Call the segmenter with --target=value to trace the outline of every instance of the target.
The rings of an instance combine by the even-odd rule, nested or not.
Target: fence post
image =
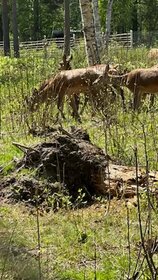
[[[130,46],[132,49],[133,45],[133,30],[130,30]]]
[[[72,36],[73,40],[73,47],[76,43],[76,36],[74,32]]]

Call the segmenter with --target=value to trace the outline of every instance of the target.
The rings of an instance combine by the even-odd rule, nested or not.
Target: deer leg
[[[141,100],[141,95],[142,95],[140,91],[136,90],[134,93],[134,97],[133,104],[134,110],[138,110],[140,106]]]
[[[119,89],[122,101],[123,109],[125,112],[126,110],[125,98],[123,89],[120,87]]]
[[[80,98],[78,94],[74,94],[73,96],[76,109],[77,113],[79,110]],[[73,109],[73,115],[72,113],[73,117],[75,117],[75,113]]]
[[[111,85],[109,85],[110,90],[112,94],[112,102],[115,102],[116,100],[116,94],[115,90],[117,90],[117,88],[115,86]]]
[[[78,112],[78,104],[76,102],[76,95],[74,96],[73,94],[70,99],[70,106],[72,107],[73,111],[73,116],[77,121],[81,123],[81,119]]]
[[[65,97],[66,96],[62,95],[61,91],[58,95],[57,105],[58,111],[57,116],[57,120],[59,116],[59,111],[63,119],[65,119],[65,116],[63,112],[64,106],[64,101]]]

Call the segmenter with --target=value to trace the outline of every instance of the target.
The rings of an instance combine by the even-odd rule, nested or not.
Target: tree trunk
[[[80,0],[80,7],[82,19],[82,24],[84,33],[84,37],[86,49],[87,57],[88,61],[88,65],[93,65],[99,63],[100,63],[100,59],[98,50],[97,45],[95,33],[94,22],[93,12],[92,5],[92,1],[90,0]]]
[[[12,23],[13,39],[14,53],[14,57],[18,57],[17,58],[20,56],[19,51],[19,46],[18,31],[17,16],[17,9],[16,0],[12,0]]]
[[[70,0],[64,0],[64,56],[66,57],[70,55],[70,10],[69,8]]]
[[[101,32],[101,28],[100,19],[99,13],[98,0],[92,0],[93,10],[94,19],[95,33],[96,37],[97,45],[99,52],[101,52],[103,48],[103,40]]]
[[[39,24],[40,26],[39,21],[39,0],[34,0],[34,8],[33,6],[34,12],[34,23],[33,38],[34,40],[38,40],[39,38],[40,28]]]
[[[3,41],[3,28],[1,23],[0,28],[0,41]],[[2,22],[2,15],[0,15],[0,22]]]
[[[132,14],[132,27],[134,34],[134,40],[136,44],[139,44],[139,34],[140,36],[139,31],[139,21],[138,17],[139,19],[138,6],[138,0],[135,0],[133,5]]]
[[[10,47],[9,30],[9,19],[8,12],[9,14],[8,7],[8,1],[6,0],[2,0],[2,18],[3,28],[3,32],[4,48],[4,55],[6,56],[10,56]]]
[[[105,39],[105,46],[108,51],[108,49],[110,36],[111,28],[111,20],[112,10],[113,0],[108,0],[107,11],[106,20],[106,24]]]

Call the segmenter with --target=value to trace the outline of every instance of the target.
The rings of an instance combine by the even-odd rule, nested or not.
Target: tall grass
[[[31,142],[33,139],[27,135],[30,128],[43,128],[53,125],[56,119],[57,108],[55,101],[48,109],[43,105],[37,112],[33,113],[28,112],[25,100],[25,98],[31,96],[33,88],[37,88],[43,81],[58,72],[58,68],[59,62],[62,58],[62,51],[53,46],[53,52],[46,59],[42,52],[37,57],[35,53],[29,53],[19,59],[3,57],[0,58],[1,69],[0,70],[0,77],[1,83],[0,87],[1,97],[1,147],[7,145],[8,150],[7,141],[19,139],[24,142]],[[157,103],[150,111],[148,99],[142,111],[139,115],[134,115],[130,108],[132,101],[132,95],[125,89],[127,112],[123,111],[120,98],[112,105],[111,102],[102,108],[97,109],[94,114],[89,107],[82,117],[83,121],[83,127],[87,128],[96,143],[103,148],[106,144],[108,152],[121,163],[129,164],[133,164],[133,147],[137,144],[139,148],[139,157],[140,163],[143,167],[145,164],[142,126],[145,130],[147,135],[147,145],[150,161],[150,168],[154,169],[157,168],[157,153],[158,149],[157,144]],[[149,67],[157,61],[148,61],[146,48],[142,47],[135,49],[125,49],[121,48],[116,45],[111,45],[108,57],[103,55],[102,62],[120,63],[123,70],[125,68],[131,69],[139,67]],[[86,59],[83,44],[72,51],[73,59],[73,68],[82,67],[86,65]],[[67,121],[63,122],[64,127],[68,127],[74,122],[69,112],[67,115]],[[1,162],[6,164],[4,154],[1,158]],[[70,113],[70,108],[66,102],[65,105]],[[6,156],[6,160],[11,160],[11,157]],[[104,130],[106,129],[106,143]],[[92,115],[94,116],[91,122]]]
[[[3,204],[0,208],[0,279],[23,279],[28,280],[32,279],[81,280],[129,279],[136,267],[136,261],[140,247],[139,226],[137,215],[137,210],[131,203],[127,212],[127,205],[123,202],[114,201],[107,215],[108,203],[103,200],[90,208],[77,210],[61,210],[57,213],[38,213],[39,220],[37,225],[37,213],[32,210],[32,215],[22,206],[10,206]],[[28,135],[28,131],[30,127],[41,129],[47,126],[53,126],[56,112],[56,107],[54,103],[46,112],[44,105],[35,113],[28,113],[25,103],[25,97],[31,95],[32,88],[38,87],[40,83],[57,72],[59,62],[62,57],[62,52],[54,47],[54,56],[45,57],[42,53],[38,56],[34,53],[25,53],[20,59],[1,57],[0,62],[1,66],[0,73],[0,106],[1,110],[0,133],[0,169],[7,172],[14,162],[14,157],[19,157],[23,154],[12,145],[12,140],[28,145],[42,140]],[[133,113],[131,107],[132,94],[125,90],[127,111],[123,110],[120,97],[118,96],[116,102],[94,109],[89,104],[82,117],[82,122],[80,126],[87,129],[93,142],[105,150],[116,163],[121,164],[135,165],[135,151],[137,147],[137,159],[139,167],[143,167],[145,173],[148,162],[148,169],[157,170],[158,164],[157,101],[152,109],[149,108],[149,100],[146,101],[140,113]],[[108,57],[103,55],[103,62],[112,62],[122,64],[122,69],[126,68],[131,69],[150,66],[157,62],[147,61],[147,49],[143,47],[127,50],[112,44]],[[73,64],[74,68],[86,66],[86,60],[83,46],[73,50]],[[141,268],[140,279],[151,279],[149,269],[141,254],[137,267]],[[77,125],[72,118],[69,112],[69,106],[65,105],[66,119],[61,123],[67,129],[73,124]],[[146,200],[142,199],[141,205],[142,209],[142,221],[144,230],[148,211]],[[155,209],[152,219],[152,236],[156,236],[157,230],[156,219],[157,213]],[[154,260],[156,265],[158,260],[156,255]]]

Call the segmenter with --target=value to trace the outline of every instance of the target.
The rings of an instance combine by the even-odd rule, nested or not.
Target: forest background
[[[64,26],[64,0],[58,0],[54,1],[50,0],[27,0],[23,1],[19,0],[16,0],[17,10],[17,18],[19,33],[19,41],[36,40],[43,39],[44,35],[48,38],[52,37],[52,30],[63,30]],[[135,41],[139,36],[142,32],[147,33],[151,31],[156,34],[157,27],[158,23],[158,14],[156,8],[158,4],[158,0],[115,0],[113,6],[111,25],[111,33],[117,33],[128,32],[133,29]],[[82,30],[81,18],[79,4],[79,0],[70,0],[70,26],[72,30]],[[101,27],[103,33],[105,29],[106,16],[108,0],[98,0],[101,23]],[[9,10],[9,14],[10,36],[12,39],[12,15],[12,1],[8,1]],[[0,6],[0,41],[3,41],[2,14],[2,5],[3,1],[1,1]],[[152,42],[149,40],[149,44]]]

